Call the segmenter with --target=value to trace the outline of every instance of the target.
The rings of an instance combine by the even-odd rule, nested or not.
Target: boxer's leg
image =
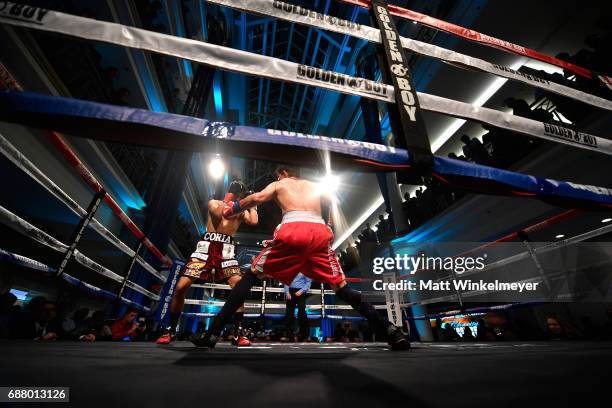
[[[237,345],[242,346],[246,346],[251,344],[243,335],[244,304],[242,304],[237,310],[234,314],[234,322],[235,326],[234,333],[234,339]],[[241,279],[242,275],[238,274],[234,274],[228,278],[227,282],[232,289],[236,286]]]

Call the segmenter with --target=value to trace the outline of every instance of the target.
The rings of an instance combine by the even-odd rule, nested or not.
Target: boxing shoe
[[[392,324],[389,324],[387,331],[388,336],[387,341],[392,350],[396,351],[409,350],[410,348],[410,343],[409,339],[405,336],[399,328]]]
[[[167,330],[157,339],[156,344],[161,345],[166,345],[171,343],[175,339],[175,335],[171,330]]]
[[[246,347],[251,346],[251,343],[249,339],[245,336],[239,336],[231,342],[238,347]]]
[[[202,348],[214,348],[219,339],[218,336],[207,334],[209,333],[205,333],[201,335],[195,335],[195,334],[190,337],[190,341],[197,347]]]

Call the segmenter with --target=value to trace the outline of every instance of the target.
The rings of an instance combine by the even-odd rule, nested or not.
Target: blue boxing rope
[[[286,314],[269,314],[267,313],[263,315],[257,314],[253,314],[245,313],[244,316],[246,318],[251,318],[255,319],[263,317],[264,318],[274,320],[282,320],[286,318]],[[326,315],[325,317],[333,320],[353,320],[358,321],[365,320],[365,318],[358,316],[331,315],[330,315]],[[215,317],[218,313],[209,313],[187,312],[183,312],[183,316],[200,317]],[[322,318],[321,314],[307,314],[308,320],[317,320]]]
[[[13,264],[44,272],[48,275],[52,275],[55,273],[55,269],[40,262],[27,257],[10,252],[0,248],[0,261],[7,261]],[[117,295],[111,292],[87,283],[66,273],[62,274],[62,279],[72,286],[96,296],[113,300],[117,298]],[[143,312],[151,312],[150,308],[137,303],[124,297],[121,297],[121,302],[134,307]]]
[[[49,275],[55,274],[56,270],[53,268],[45,264],[21,255],[16,254],[5,250],[0,248],[0,261],[6,261],[13,264],[44,272]]]
[[[308,167],[320,167],[322,163],[320,152],[328,152],[334,169],[349,169],[360,172],[397,172],[399,181],[411,170],[411,158],[409,152],[403,149],[373,143],[238,125],[167,113],[162,113],[26,92],[0,93],[0,120],[31,126],[52,129],[87,138],[168,149],[203,151],[208,147],[223,149],[224,154],[270,161],[280,161],[290,159],[293,164]],[[551,204],[573,208],[612,209],[612,189],[538,177],[443,157],[435,156],[431,175],[449,187],[459,187],[478,193],[536,198]]]

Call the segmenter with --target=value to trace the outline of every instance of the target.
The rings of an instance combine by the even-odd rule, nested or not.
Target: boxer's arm
[[[244,212],[244,222],[248,225],[254,226],[258,224],[258,215],[256,207],[254,207]]]
[[[209,200],[208,203],[208,210],[209,212],[214,214],[215,213],[219,210],[220,206],[220,202],[216,200]]]
[[[250,195],[246,197],[240,201],[240,207],[244,210],[271,200],[273,199],[276,193],[277,182],[273,182],[268,185],[265,189],[259,192]]]
[[[223,215],[227,218],[234,217],[241,212],[260,204],[271,200],[275,197],[277,182],[274,182],[270,184],[263,190],[257,193],[252,194],[239,201],[235,201],[226,205],[223,211]]]

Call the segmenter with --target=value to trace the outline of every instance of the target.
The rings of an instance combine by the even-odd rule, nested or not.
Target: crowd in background
[[[0,296],[0,338],[29,339],[40,341],[72,340],[89,342],[102,341],[154,340],[152,331],[153,325],[151,319],[140,315],[136,309],[128,308],[121,318],[107,320],[105,312],[101,310],[91,311],[87,308],[81,308],[71,311],[64,310],[61,304],[48,300],[42,296],[33,297],[23,307],[17,304],[17,298],[12,292],[6,292]]]
[[[22,307],[16,304],[18,298],[9,292],[0,295],[0,339],[23,339],[37,341],[155,341],[158,334],[153,321],[130,307],[118,319],[107,319],[101,310],[91,311],[85,307],[69,312],[63,312],[61,306],[40,296],[33,298]],[[467,325],[444,322],[439,318],[431,322],[433,341],[441,342],[571,340],[612,340],[612,307],[607,306],[606,313],[607,320],[596,324],[589,316],[581,315],[575,322],[554,313],[549,313],[539,322],[527,324],[525,320],[504,317],[497,312],[479,317],[474,324]],[[296,331],[291,331],[282,320],[267,322],[263,319],[247,319],[241,332],[253,342],[363,342],[380,341],[364,320],[338,320],[331,335],[326,337],[309,336],[305,338]],[[232,342],[235,330],[230,324],[222,334],[224,340]],[[178,340],[188,340],[192,332],[186,328],[179,333]],[[204,323],[200,320],[196,332],[200,333],[205,330]],[[411,330],[413,340],[420,340],[414,326]],[[318,324],[318,320],[310,320],[310,329],[316,329]]]
[[[525,341],[550,340],[612,340],[612,307],[607,312],[607,321],[599,325],[595,324],[592,319],[587,316],[581,315],[576,325],[554,313],[547,314],[542,321],[542,327],[530,326],[521,320],[512,321],[504,319],[497,325],[488,325],[483,317],[476,320],[476,326],[472,329],[466,326],[459,327],[450,323],[444,323],[438,318],[432,326],[433,341],[446,342]]]

